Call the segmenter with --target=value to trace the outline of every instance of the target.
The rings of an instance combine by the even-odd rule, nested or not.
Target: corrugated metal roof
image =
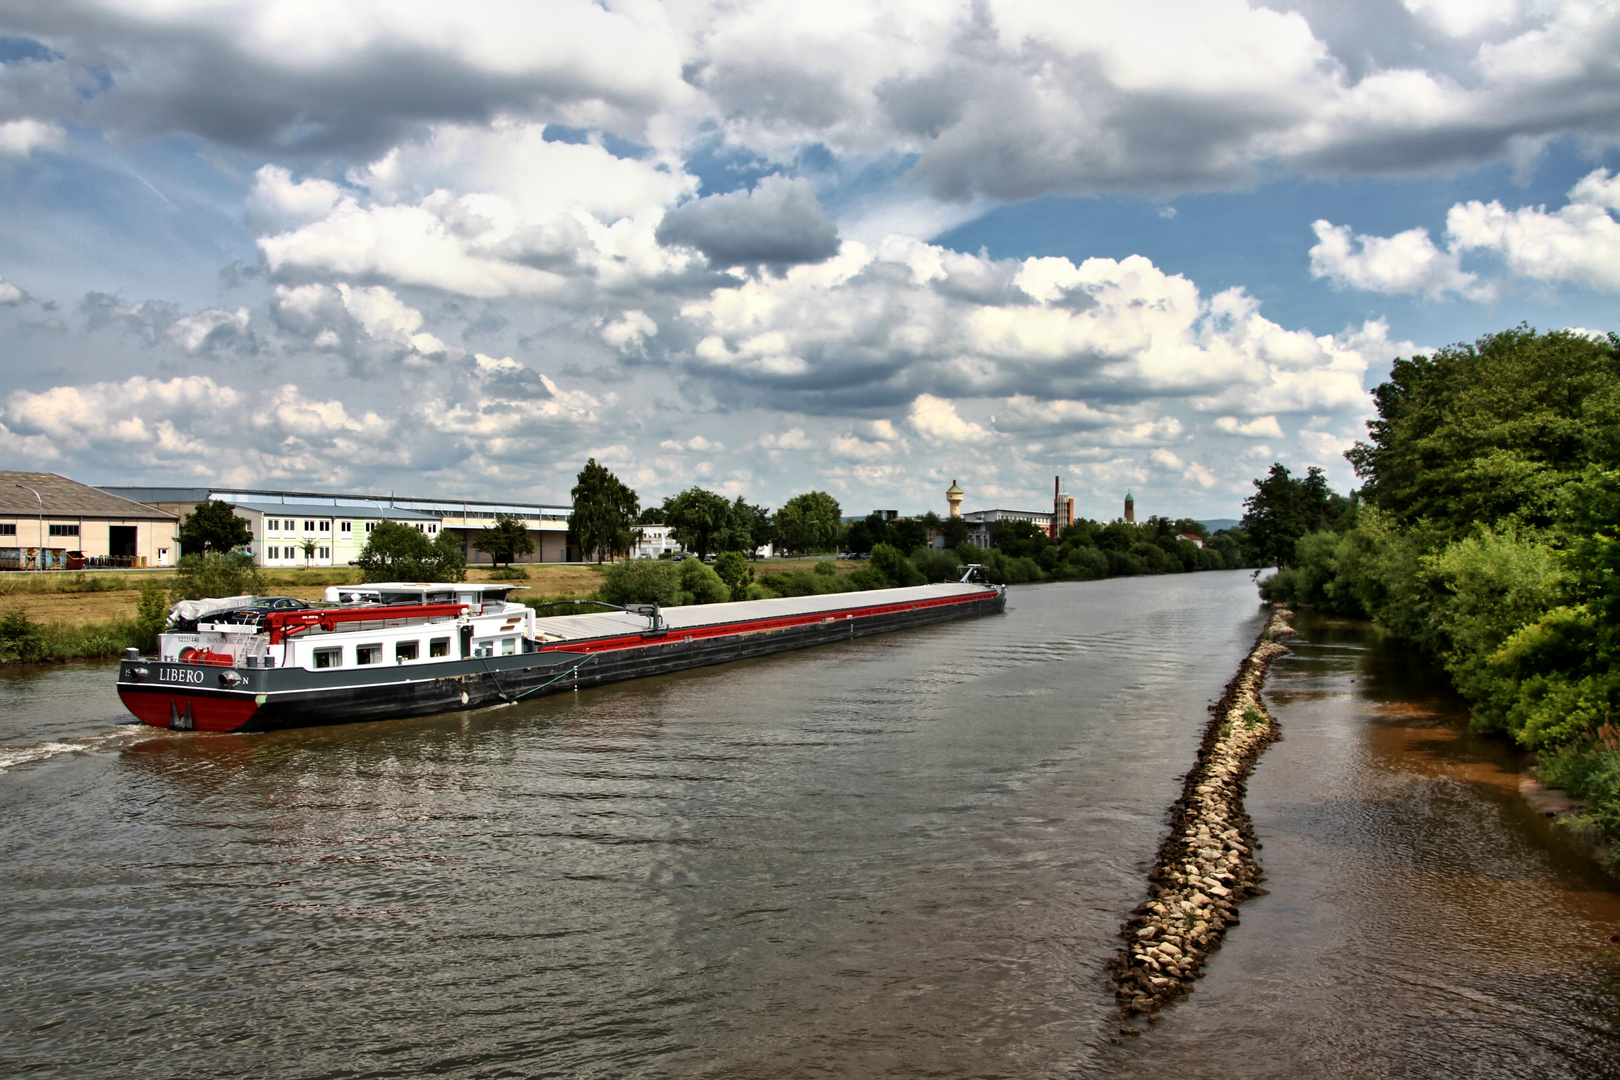
[[[666,608],[661,610],[667,629],[673,631],[733,622],[777,618],[983,593],[987,590],[979,584],[945,583],[915,587]],[[648,628],[648,619],[623,612],[601,612],[581,615],[540,617],[536,621],[536,632],[552,639],[580,640],[640,633]]]
[[[107,492],[53,473],[10,471],[0,471],[0,515],[34,517],[40,514],[42,499],[45,518],[89,517],[128,520],[174,520],[176,515]],[[36,500],[35,495],[24,487],[38,491],[40,499]]]
[[[412,510],[359,505],[337,506],[314,503],[254,503],[239,501],[232,505],[269,516],[296,516],[327,519],[343,518],[356,519],[387,519],[401,522],[410,521],[439,521],[438,516]]]

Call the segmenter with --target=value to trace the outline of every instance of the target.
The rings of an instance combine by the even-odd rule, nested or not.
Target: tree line
[[[1347,497],[1328,492],[1317,471],[1295,478],[1279,465],[1257,484],[1243,524],[1279,572],[1260,586],[1265,598],[1372,618],[1395,635],[1438,657],[1469,704],[1476,727],[1508,736],[1538,755],[1539,777],[1586,800],[1589,819],[1612,837],[1620,837],[1620,674],[1614,665],[1620,642],[1620,337],[1597,340],[1571,331],[1541,333],[1522,326],[1394,363],[1389,379],[1376,389],[1369,437],[1346,453],[1362,486]]]

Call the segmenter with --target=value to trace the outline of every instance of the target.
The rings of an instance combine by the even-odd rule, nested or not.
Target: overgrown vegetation
[[[1369,424],[1370,438],[1347,454],[1364,484],[1359,498],[1328,524],[1297,536],[1280,572],[1261,587],[1263,595],[1276,601],[1311,604],[1330,612],[1370,616],[1405,640],[1439,657],[1471,705],[1476,726],[1512,737],[1539,756],[1540,777],[1587,800],[1591,816],[1611,837],[1620,838],[1620,777],[1614,733],[1620,678],[1615,666],[1620,630],[1620,337],[1597,341],[1573,332],[1538,333],[1524,327],[1395,363],[1389,380],[1373,392],[1379,416]]]

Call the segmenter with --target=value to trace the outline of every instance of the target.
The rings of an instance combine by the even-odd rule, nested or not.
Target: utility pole
[[[36,499],[39,504],[39,544],[38,569],[43,572],[45,560],[45,546],[46,542],[43,512],[43,500],[38,491],[20,483],[13,483],[16,487],[27,490],[36,495]]]

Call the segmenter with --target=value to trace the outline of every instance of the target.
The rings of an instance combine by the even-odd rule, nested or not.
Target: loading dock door
[[[134,557],[137,553],[137,526],[109,526],[109,534],[108,555],[115,557]]]

